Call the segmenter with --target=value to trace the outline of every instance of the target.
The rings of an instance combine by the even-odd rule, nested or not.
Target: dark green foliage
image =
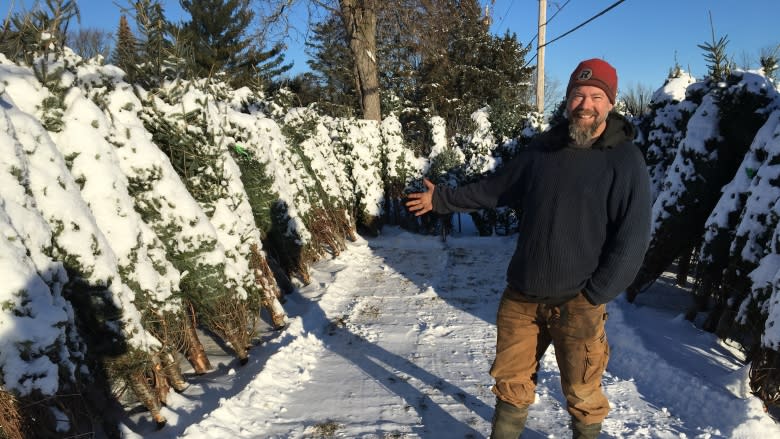
[[[708,74],[709,78],[715,81],[720,81],[725,79],[731,74],[732,68],[732,64],[727,57],[726,52],[726,48],[728,44],[728,39],[725,35],[716,41],[713,34],[713,40],[697,46],[704,51],[704,57],[708,64]]]
[[[780,59],[778,59],[778,55],[777,50],[770,54],[765,54],[760,57],[760,64],[767,78],[775,81],[775,74],[780,64]],[[780,47],[777,48],[780,49]]]
[[[148,89],[158,88],[166,80],[171,80],[182,76],[186,71],[183,59],[187,57],[188,45],[183,41],[178,41],[173,37],[179,34],[178,30],[166,19],[163,6],[158,0],[136,0],[134,4],[136,24],[139,34],[138,59],[143,61],[134,68],[130,65],[124,66],[130,69],[130,76],[140,85]]]
[[[239,144],[235,144],[230,149],[230,153],[238,165],[241,172],[241,179],[248,197],[248,201],[251,207],[255,223],[264,236],[268,235],[272,228],[272,220],[271,209],[273,205],[278,199],[278,195],[271,188],[273,182],[272,178],[267,175],[264,164],[260,162],[256,159],[251,151],[244,148]]]
[[[704,141],[706,152],[702,153],[694,149],[684,148],[678,152],[693,174],[684,179],[684,188],[661,207],[669,213],[655,230],[642,267],[630,290],[636,292],[653,282],[684,250],[698,247],[706,220],[722,194],[712,188],[720,188],[732,180],[758,129],[766,120],[767,115],[762,110],[768,103],[768,97],[751,93],[745,84],[740,84],[741,75],[729,75],[724,88],[711,88],[710,92],[717,103],[719,136]],[[712,295],[722,304],[726,301],[718,292],[709,289],[721,285],[722,269],[727,265],[728,251],[727,243],[733,240],[733,228],[724,231],[727,236],[708,241],[704,251],[714,252],[707,261],[698,268],[701,285],[697,293],[705,297]],[[740,208],[729,218],[735,224],[741,212]],[[742,199],[740,205],[744,205],[745,195],[739,195]],[[697,94],[689,94],[693,99],[698,99]],[[742,272],[740,276],[747,276],[747,272]]]
[[[273,94],[281,89],[288,89],[294,96],[294,106],[299,107],[306,107],[314,103],[318,103],[320,96],[320,89],[316,78],[312,72],[306,72],[297,75],[291,79],[285,79],[272,82],[268,89],[269,93]],[[321,104],[317,104],[318,109]]]
[[[254,16],[249,0],[181,0],[181,6],[190,16],[190,20],[183,24],[182,31],[192,50],[192,69],[195,77],[212,77],[220,73],[225,73],[227,82],[233,87],[252,86],[259,90],[269,84],[271,79],[289,70],[293,65],[284,63],[283,45],[277,45],[266,51],[259,50],[253,43],[247,32],[252,24]]]
[[[549,121],[549,125],[552,127],[556,126],[562,123],[567,123],[566,108],[566,104],[567,102],[565,97],[555,108],[550,116]]]
[[[530,94],[531,67],[523,67],[528,48],[523,48],[512,33],[499,37],[490,35],[480,14],[480,8],[472,1],[464,1],[452,6],[452,14],[459,18],[447,35],[447,44],[443,52],[423,59],[420,70],[421,105],[446,119],[448,132],[465,132],[473,112],[485,106],[492,108],[503,107],[498,113],[506,112],[510,113],[498,127],[501,135],[511,135],[515,129],[507,123],[513,115],[528,109],[527,105]]]
[[[31,66],[37,57],[53,54],[57,59],[62,52],[66,42],[69,27],[73,19],[80,20],[80,13],[76,0],[45,0],[42,5],[36,2],[36,8],[26,14],[14,14],[10,19],[5,21],[0,36],[0,51],[13,61],[21,61]],[[47,76],[46,63],[41,61],[41,74],[45,82]]]
[[[735,230],[743,213],[744,206],[749,194],[745,192],[734,195],[738,198],[733,202],[738,208],[729,213],[728,228],[720,231],[710,252],[711,263],[702,265],[710,270],[701,273],[703,286],[713,289],[698,289],[696,293],[713,296],[719,304],[731,303],[732,321],[738,307],[750,291],[751,281],[747,275],[757,267],[757,263],[741,258],[741,250],[745,244],[745,236],[734,242]],[[763,110],[769,106],[770,101],[765,92],[760,94],[751,93],[746,87],[737,87],[728,88],[720,97],[718,104],[721,114],[719,129],[725,141],[717,151],[722,165],[713,173],[719,181],[732,179],[758,130],[766,121],[769,114]],[[759,297],[751,303],[760,308],[771,292],[765,297]],[[741,75],[731,75],[726,83],[736,83],[741,79]],[[733,245],[738,251],[729,253],[728,249]],[[753,322],[765,322],[765,317]]]
[[[402,131],[405,146],[413,152],[418,157],[427,157],[430,153],[433,142],[431,130],[428,121],[429,115],[423,110],[412,107],[408,107],[399,113],[399,121],[402,126]]]
[[[312,38],[306,43],[307,51],[311,58],[307,63],[311,69],[315,83],[318,96],[317,100],[318,107],[326,114],[337,117],[351,117],[360,112],[360,103],[354,76],[354,62],[348,45],[343,23],[338,15],[332,14],[323,21],[315,25],[312,31]]]
[[[111,62],[125,71],[128,82],[134,82],[138,67],[139,62],[138,43],[133,33],[125,16],[123,14],[120,18],[117,34],[117,40],[116,45],[112,54]]]

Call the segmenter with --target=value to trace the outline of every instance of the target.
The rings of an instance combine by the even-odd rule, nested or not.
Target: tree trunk
[[[684,287],[687,285],[687,279],[690,271],[692,254],[694,249],[690,248],[683,251],[678,259],[678,267],[677,271],[676,282],[677,286]]]
[[[275,329],[283,329],[286,325],[286,314],[279,300],[281,293],[276,283],[271,269],[265,257],[256,244],[250,244],[251,258],[250,265],[253,270],[255,277],[255,281],[259,285],[263,295],[262,300],[262,306],[266,308],[271,318],[272,324]]]
[[[180,393],[189,386],[183,376],[179,363],[174,352],[167,349],[159,354],[164,375],[168,383],[173,387],[175,391]]]
[[[25,439],[25,432],[23,431],[22,418],[16,398],[11,394],[4,390],[0,390],[0,413],[4,414],[0,418],[0,437],[11,439]]]
[[[143,373],[139,372],[134,372],[129,378],[129,385],[132,390],[141,403],[149,410],[158,429],[163,427],[167,422],[165,418],[161,413],[161,404],[156,394],[147,381]]]
[[[163,366],[159,357],[156,357],[152,369],[153,383],[152,387],[159,402],[165,406],[167,403],[167,396],[170,390],[170,385],[165,375]]]
[[[192,366],[196,374],[202,375],[208,372],[211,368],[210,362],[203,346],[197,334],[196,329],[194,309],[189,303],[189,312],[186,313],[188,322],[183,326],[184,330],[186,358]]]
[[[339,0],[342,20],[345,27],[350,49],[354,59],[356,84],[359,92],[364,119],[380,121],[381,117],[378,72],[376,58],[376,14],[377,0]]]

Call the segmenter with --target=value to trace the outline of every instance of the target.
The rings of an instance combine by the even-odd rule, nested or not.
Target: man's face
[[[604,91],[599,87],[584,85],[573,88],[568,96],[566,109],[569,122],[569,130],[571,138],[577,146],[589,146],[603,131],[606,125],[606,118],[613,107]]]

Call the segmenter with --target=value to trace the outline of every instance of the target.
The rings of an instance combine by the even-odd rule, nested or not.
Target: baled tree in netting
[[[73,427],[70,431],[74,433],[89,431],[81,428],[92,422],[79,403],[77,396],[84,390],[79,383],[87,377],[81,376],[86,353],[83,341],[78,334],[72,306],[63,296],[62,291],[68,280],[64,265],[51,256],[52,229],[36,208],[36,202],[30,193],[29,167],[23,147],[16,138],[6,109],[0,112],[0,185],[3,189],[3,197],[0,206],[0,223],[4,235],[0,243],[0,264],[4,273],[9,273],[0,290],[0,326],[20,329],[5,332],[0,343],[0,409],[0,436],[9,438],[42,437],[55,434],[57,424],[51,410],[61,404],[70,404],[73,409],[69,421]],[[3,109],[10,106],[7,96],[3,95],[4,86],[0,86],[0,101]]]
[[[83,63],[74,62],[74,67],[69,69],[76,79],[74,88],[69,90],[64,100],[66,110],[63,116],[63,130],[51,135],[65,156],[70,171],[80,185],[82,195],[89,204],[99,226],[104,233],[118,259],[119,274],[136,295],[135,304],[143,314],[143,324],[161,343],[161,348],[152,353],[153,367],[143,371],[143,375],[154,378],[156,390],[151,396],[165,403],[168,385],[181,392],[186,386],[176,356],[177,350],[183,350],[187,309],[179,291],[180,273],[167,258],[165,246],[136,210],[134,200],[130,195],[128,179],[123,172],[115,146],[110,140],[115,126],[111,119],[111,94],[116,86],[128,85],[117,81],[115,69],[102,67],[91,62]],[[110,196],[106,196],[104,189],[108,185],[113,189]],[[143,401],[147,407],[153,404]]]
[[[740,342],[748,354],[758,343],[764,333],[767,315],[768,300],[771,295],[771,283],[767,277],[772,269],[772,255],[776,250],[776,230],[779,219],[780,187],[778,183],[780,175],[780,112],[776,109],[780,101],[776,101],[774,110],[756,135],[750,152],[743,162],[735,181],[748,179],[750,183],[746,189],[744,205],[738,222],[733,228],[731,244],[728,253],[727,264],[722,273],[721,289],[716,292],[719,305],[709,313],[719,336],[734,339]]]
[[[646,159],[651,185],[651,196],[654,201],[662,191],[662,186],[667,172],[676,155],[677,147],[685,135],[688,120],[695,110],[698,104],[695,100],[686,98],[686,89],[695,82],[694,78],[678,68],[665,81],[664,85],[653,94],[649,108],[649,114],[644,117],[647,126],[643,133],[644,143],[642,147],[646,152]]]
[[[221,200],[215,201],[215,214],[211,218],[227,251],[227,256],[241,273],[236,279],[247,293],[249,302],[256,310],[258,315],[261,308],[267,309],[273,327],[278,329],[286,326],[286,317],[280,302],[281,293],[274,279],[263,248],[261,231],[258,227],[254,213],[255,209],[250,203],[251,199],[242,181],[240,168],[235,159],[237,140],[233,135],[235,131],[230,122],[239,112],[239,99],[229,85],[221,81],[203,80],[197,82],[197,87],[191,90],[190,104],[193,108],[202,108],[203,136],[211,142],[211,146],[218,154],[218,163],[213,165],[216,172],[221,170],[224,182],[219,185],[222,189]],[[248,88],[243,88],[241,92],[247,92]]]
[[[406,218],[409,214],[404,205],[405,190],[413,180],[420,180],[426,161],[421,157],[415,157],[414,152],[405,145],[401,122],[394,113],[383,120],[381,125],[382,141],[382,150],[381,157],[384,192],[385,220],[391,224],[407,224],[410,218]]]
[[[321,248],[315,241],[308,225],[312,207],[311,188],[316,187],[316,183],[306,169],[301,157],[288,142],[279,123],[263,111],[267,109],[275,115],[280,111],[277,106],[266,102],[245,88],[236,92],[233,107],[238,109],[231,114],[228,133],[236,143],[232,146],[241,157],[238,162],[242,169],[254,168],[244,178],[247,184],[247,177],[251,175],[252,185],[250,200],[255,215],[269,213],[268,217],[258,222],[266,249],[288,275],[298,276],[304,284],[309,284],[309,265],[318,259]]]
[[[183,277],[182,290],[193,304],[202,323],[228,343],[242,363],[246,362],[251,339],[258,321],[263,292],[259,288],[250,265],[249,245],[251,239],[242,241],[240,227],[231,213],[242,207],[246,195],[236,188],[235,164],[224,146],[217,144],[209,123],[213,110],[209,108],[211,96],[203,91],[208,86],[191,82],[175,81],[144,99],[143,115],[144,125],[152,135],[153,142],[168,156],[169,160],[211,226],[213,234],[199,250],[211,254],[204,267],[176,267],[183,271],[200,270],[200,276]],[[250,216],[249,225],[254,226],[254,221]]]
[[[634,281],[627,291],[630,302],[643,290],[653,283],[662,272],[682,253],[698,245],[703,224],[717,201],[717,197],[709,187],[710,184],[719,188],[726,182],[719,184],[710,180],[710,175],[717,166],[717,151],[723,140],[718,130],[718,108],[713,94],[707,93],[688,122],[685,136],[679,144],[675,157],[669,168],[662,184],[663,190],[653,203],[651,230],[651,241],[642,266]],[[697,93],[707,90],[704,83],[695,89]]]
[[[382,173],[381,146],[382,140],[380,122],[362,119],[332,119],[329,127],[334,136],[334,148],[336,156],[345,168],[349,183],[349,187],[354,196],[354,202],[350,208],[352,215],[356,220],[357,227],[374,236],[378,235],[382,225],[382,215],[384,207],[384,197]]]
[[[628,288],[628,297],[631,301],[644,289],[653,283],[672,262],[679,257],[688,257],[686,253],[700,245],[704,223],[719,199],[719,193],[712,188],[720,188],[733,178],[741,159],[747,151],[753,135],[767,116],[756,112],[767,99],[751,91],[749,81],[742,81],[742,74],[730,75],[722,83],[714,77],[688,87],[686,97],[699,103],[699,96],[703,96],[696,110],[689,120],[685,136],[680,143],[674,160],[668,170],[660,193],[653,204],[652,238],[642,266],[633,283]]]
[[[705,226],[706,230],[696,271],[699,282],[696,288],[696,297],[701,308],[709,298],[715,299],[715,307],[709,314],[706,327],[714,331],[730,297],[733,311],[749,289],[747,275],[755,266],[756,260],[748,261],[740,256],[745,243],[743,233],[734,235],[741,221],[751,221],[750,217],[745,218],[745,203],[752,190],[756,169],[760,168],[767,158],[766,141],[760,138],[756,139],[756,133],[765,122],[773,106],[772,102],[777,100],[777,91],[763,76],[745,72],[735,72],[726,82],[727,88],[720,90],[718,103],[721,114],[719,126],[727,148],[720,152],[724,159],[737,162],[742,158],[742,165],[722,167],[720,177],[736,172],[729,184],[723,188],[723,196],[712,212]],[[744,156],[739,156],[743,143],[751,147]],[[733,321],[733,312],[728,319]]]
[[[136,373],[153,365],[153,355],[160,347],[160,342],[142,326],[141,314],[135,304],[135,294],[122,279],[116,257],[107,238],[80,192],[82,181],[75,179],[68,169],[68,162],[37,118],[14,106],[12,96],[6,113],[14,136],[22,149],[17,153],[26,155],[27,168],[19,170],[27,175],[29,183],[26,188],[35,202],[36,209],[51,229],[51,242],[46,252],[54,260],[61,261],[68,275],[68,282],[63,285],[62,294],[73,306],[76,325],[88,348],[85,366],[89,369],[85,395],[94,413],[104,417],[105,427],[109,432],[115,432],[115,413],[104,409],[111,406],[112,399],[108,394],[109,386],[133,385],[138,377]],[[33,96],[43,103],[50,93],[39,84],[30,69],[22,69],[13,73],[14,80],[26,82],[9,89],[26,94],[22,98],[28,103]],[[164,419],[155,412],[155,421],[163,423]]]
[[[494,154],[494,150],[498,147],[498,142],[494,136],[489,118],[489,108],[484,108],[472,113],[471,118],[473,123],[471,133],[455,137],[459,148],[464,153],[464,158],[459,185],[467,184],[478,180],[483,176],[495,171],[500,161]],[[500,222],[499,217],[504,215],[504,219],[509,219],[509,210],[501,209],[481,209],[470,214],[481,236],[491,236],[496,230],[496,225]]]
[[[165,246],[166,255],[176,269],[184,274],[177,297],[182,297],[185,315],[171,322],[166,313],[157,323],[159,330],[179,328],[168,332],[170,336],[181,339],[182,348],[197,374],[207,373],[211,366],[196,332],[197,318],[192,305],[192,296],[213,291],[220,292],[225,283],[222,278],[224,270],[224,252],[217,242],[215,230],[203,211],[188,191],[166,156],[152,141],[152,135],[145,129],[142,110],[143,104],[131,86],[122,80],[122,72],[108,66],[100,73],[112,81],[96,86],[90,97],[104,109],[112,126],[107,140],[115,146],[121,168],[128,180],[128,191],[134,201],[136,210]],[[143,97],[146,93],[138,89]]]
[[[461,173],[465,158],[463,151],[453,142],[448,139],[446,121],[441,116],[432,116],[428,121],[431,144],[429,152],[422,165],[422,175],[436,185],[443,184],[456,188],[462,177]],[[432,234],[447,233],[452,227],[452,214],[442,215],[431,213],[418,218],[420,222],[419,226],[423,232]],[[410,182],[406,190],[408,192],[420,192],[426,190],[422,180]]]
[[[313,213],[307,221],[307,227],[312,231],[314,240],[318,240],[336,254],[345,249],[344,239],[356,240],[356,221],[351,207],[354,202],[354,194],[349,190],[351,186],[346,170],[336,154],[335,146],[325,122],[332,119],[327,116],[321,116],[311,109],[297,108],[288,112],[284,119],[282,130],[290,146],[299,156],[314,186],[308,189],[312,195]]]
[[[768,253],[758,262],[757,267],[749,274],[752,285],[748,295],[740,305],[736,320],[743,327],[742,338],[743,346],[747,351],[746,357],[750,361],[749,382],[751,391],[767,405],[776,411],[780,405],[780,334],[778,330],[780,326],[780,257],[780,228],[777,224],[771,234]],[[780,216],[780,203],[776,202],[772,206],[769,214],[776,218]]]
[[[696,270],[697,284],[694,290],[696,295],[699,310],[706,310],[709,299],[714,299],[715,305],[705,321],[705,329],[712,331],[731,327],[737,308],[750,289],[750,282],[747,276],[767,250],[756,248],[765,245],[766,241],[759,243],[755,242],[760,229],[771,225],[771,218],[766,218],[767,204],[772,202],[764,191],[766,185],[770,183],[762,176],[756,175],[759,169],[763,173],[772,172],[770,157],[773,141],[766,136],[773,131],[772,119],[764,122],[772,108],[776,108],[779,102],[776,90],[763,76],[750,73],[741,73],[741,79],[738,84],[729,88],[721,97],[723,118],[721,123],[724,136],[732,144],[739,144],[750,139],[750,146],[732,180],[722,190],[723,194],[705,224],[705,232]],[[752,116],[747,116],[741,111],[748,111]]]

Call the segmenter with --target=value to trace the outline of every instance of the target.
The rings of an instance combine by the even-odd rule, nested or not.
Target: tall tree
[[[356,88],[359,92],[362,110],[364,119],[380,121],[381,117],[378,70],[376,56],[377,52],[376,47],[377,10],[378,4],[377,0],[339,0],[341,15],[354,62]]]
[[[434,31],[445,40],[432,40],[424,51],[420,75],[420,85],[421,95],[419,104],[445,118],[449,132],[463,132],[471,130],[471,114],[481,107],[490,106],[494,111],[509,111],[507,118],[519,122],[518,114],[529,101],[531,69],[523,66],[528,49],[522,47],[513,33],[498,37],[489,34],[487,23],[476,0],[464,0],[455,2],[446,2],[435,17],[441,17]],[[501,135],[511,135],[513,130],[507,127],[503,129]]]
[[[144,61],[139,70],[136,79],[144,86],[150,88],[156,88],[165,80],[180,76],[184,69],[182,59],[186,50],[183,44],[175,44],[173,36],[175,31],[174,26],[166,19],[163,7],[159,0],[136,0],[134,4],[137,26],[140,36],[139,55]]]
[[[111,58],[111,62],[125,71],[128,77],[129,82],[134,82],[135,72],[139,60],[138,55],[138,43],[130,27],[126,17],[123,14],[120,18],[119,25],[117,32],[117,41]]]
[[[319,106],[329,114],[336,116],[352,116],[361,108],[354,78],[354,63],[347,42],[345,29],[339,17],[335,14],[331,14],[327,19],[314,25],[312,32],[312,38],[306,43],[307,51],[311,59],[307,62],[312,70],[318,86]]]
[[[255,16],[249,5],[250,0],[180,0],[181,6],[191,17],[190,21],[184,23],[182,30],[192,47],[193,67],[195,75],[202,77],[209,77],[219,72],[227,73],[229,83],[235,87],[266,84],[272,77],[280,75],[291,68],[290,64],[284,64],[284,45],[277,45],[266,51],[260,50],[247,33]]]

